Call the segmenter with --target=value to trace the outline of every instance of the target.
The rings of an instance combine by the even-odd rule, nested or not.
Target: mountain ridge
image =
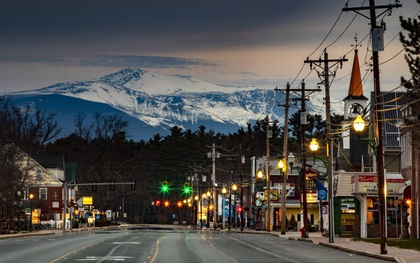
[[[32,103],[40,107],[60,114],[60,121],[71,120],[70,115],[77,113],[77,107],[71,112],[54,109],[53,105],[68,105],[69,98],[73,98],[73,102],[92,109],[101,104],[109,106],[109,111],[121,114],[135,126],[130,128],[135,130],[138,125],[142,127],[149,127],[159,133],[164,133],[174,126],[178,126],[185,129],[190,129],[206,123],[210,127],[205,127],[218,132],[233,132],[242,127],[246,127],[248,123],[264,118],[268,114],[271,119],[283,120],[283,110],[274,113],[273,108],[277,106],[275,90],[260,89],[253,87],[234,87],[218,85],[188,76],[180,75],[166,75],[153,73],[139,69],[123,69],[115,73],[112,73],[94,80],[60,83],[40,89],[13,93],[11,94],[19,104]],[[58,101],[62,99],[62,103],[49,101],[51,100]],[[135,136],[132,138],[140,138],[144,136]],[[51,96],[48,100],[43,96]],[[136,134],[132,130],[131,134]]]

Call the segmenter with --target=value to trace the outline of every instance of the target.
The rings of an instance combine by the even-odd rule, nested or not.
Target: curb
[[[361,250],[357,250],[345,247],[338,245],[333,244],[324,242],[319,242],[319,246],[320,245],[337,249],[358,254],[375,258],[382,259],[393,262],[404,262],[397,258],[390,256],[386,255],[382,255],[369,252]]]
[[[0,235],[0,239],[5,239],[21,237],[35,236],[44,235],[55,235],[55,232],[51,231],[44,231],[42,232],[32,232],[24,233],[10,234]]]

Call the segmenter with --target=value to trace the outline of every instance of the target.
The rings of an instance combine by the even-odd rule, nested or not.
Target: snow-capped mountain
[[[17,104],[31,103],[40,108],[46,109],[57,114],[57,119],[65,134],[73,132],[74,115],[79,112],[92,113],[97,112],[119,114],[129,122],[128,136],[134,139],[147,139],[158,133],[162,135],[168,134],[168,129],[176,125],[185,129],[197,130],[202,125],[208,130],[224,133],[234,132],[238,129],[263,118],[268,114],[271,120],[278,119],[282,124],[284,108],[277,107],[278,103],[285,103],[277,101],[279,97],[274,90],[266,90],[253,87],[233,87],[217,85],[187,76],[157,74],[139,69],[125,69],[95,80],[66,83],[61,83],[36,90],[15,93],[11,94]],[[319,103],[311,101],[314,106]]]

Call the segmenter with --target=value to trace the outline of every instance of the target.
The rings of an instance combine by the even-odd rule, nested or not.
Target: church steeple
[[[363,96],[363,85],[361,80],[361,76],[359,63],[358,56],[358,51],[356,48],[354,58],[350,83],[349,87],[348,96],[354,97],[358,97]]]
[[[344,101],[345,106],[344,113],[344,119],[350,119],[355,117],[363,112],[366,106],[368,99],[364,96],[363,92],[363,88],[359,62],[358,55],[357,35],[355,38],[356,43],[355,48],[353,64],[349,87],[348,94]]]
[[[353,64],[351,77],[349,87],[348,96],[343,100],[352,99],[368,99],[364,96],[363,91],[363,86],[361,77],[360,68],[358,57],[358,50],[356,47],[355,52]]]

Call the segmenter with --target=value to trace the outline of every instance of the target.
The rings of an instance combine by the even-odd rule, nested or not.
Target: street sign
[[[278,191],[277,189],[270,189],[271,194],[270,195],[270,200],[276,201],[279,200],[279,196]],[[268,192],[268,191],[266,188],[264,191],[264,200],[267,200]]]

